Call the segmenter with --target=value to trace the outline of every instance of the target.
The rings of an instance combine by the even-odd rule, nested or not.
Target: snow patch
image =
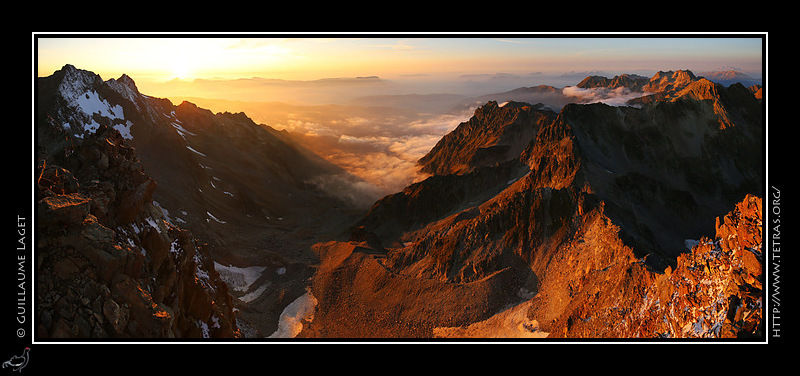
[[[172,221],[170,217],[169,212],[164,208],[156,201],[152,201],[153,205],[162,212],[163,217],[167,220],[166,221],[171,223]]]
[[[161,229],[157,222],[151,217],[148,217],[144,220],[159,233],[161,233]]]
[[[92,118],[95,114],[113,120],[125,120],[123,108],[119,105],[111,105],[104,99],[100,98],[99,94],[96,91],[92,90],[74,97],[72,104],[78,110],[88,117],[91,120],[83,125],[84,131],[89,132],[94,132],[101,126]],[[133,123],[127,120],[123,123],[117,124],[113,126],[121,135],[125,139],[133,139],[130,129]],[[64,129],[70,125],[65,124]]]
[[[101,126],[97,122],[92,119],[91,122],[88,123],[83,126],[85,132],[94,133]]]
[[[226,224],[227,222],[219,219],[214,216],[209,212],[207,210],[207,215],[212,219],[217,222],[221,224]],[[209,218],[208,220],[207,218],[207,222],[210,222]]]
[[[243,296],[238,298],[240,300],[243,302],[247,303],[251,302],[259,297],[266,289],[270,284],[271,283],[265,283],[257,288],[257,289]]]
[[[75,98],[75,103],[79,109],[87,115],[91,116],[96,113],[100,114],[101,116],[108,117],[112,119],[124,119],[123,110],[120,105],[111,106],[106,100],[100,98],[98,94],[93,90]]]
[[[689,239],[685,239],[684,242],[685,247],[689,250],[690,250],[694,247],[700,244],[700,242],[699,240]]]
[[[201,329],[203,338],[210,338],[209,328],[207,323],[203,322],[202,320],[198,320],[197,323],[198,327]]]
[[[517,293],[517,296],[523,299],[528,300],[533,298],[537,295],[537,291],[531,291],[527,289],[524,287],[520,287],[520,288]]]
[[[231,288],[234,290],[243,292],[248,290],[253,283],[260,277],[266,268],[259,266],[254,266],[242,268],[234,266],[227,266],[214,262],[215,268],[224,282]]]
[[[196,275],[201,281],[208,281],[209,279],[208,271],[201,269],[200,264],[197,264]]]
[[[209,276],[208,270],[202,268],[203,262],[198,254],[194,254],[194,259],[196,267],[195,272],[195,280],[200,283],[203,288],[210,291],[215,291],[215,287],[211,283],[210,274]]]
[[[541,330],[538,322],[527,318],[527,311],[532,303],[532,299],[514,306],[510,307],[483,321],[477,322],[465,327],[437,327],[433,329],[433,336],[439,338],[545,338],[550,334]]]
[[[117,124],[112,127],[119,132],[124,139],[132,140],[133,138],[132,133],[131,135],[130,129],[133,124],[133,123],[128,120],[127,119],[125,124]]]
[[[170,253],[177,254],[181,252],[181,248],[179,247],[178,240],[176,239],[172,241],[172,242],[170,245]]]
[[[196,134],[189,131],[184,128],[176,122],[172,122],[171,124],[175,129],[180,136],[185,140],[187,140],[186,135],[196,136]],[[174,113],[173,111],[173,115],[174,117]]]
[[[206,155],[198,151],[187,145],[186,148],[195,153],[201,156],[207,157],[206,156]]]
[[[306,292],[284,308],[280,316],[277,330],[266,338],[294,338],[302,331],[304,320],[309,321],[313,320],[315,310],[317,304],[317,300],[310,292]]]

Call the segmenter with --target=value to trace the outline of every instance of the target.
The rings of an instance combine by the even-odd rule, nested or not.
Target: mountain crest
[[[470,171],[478,167],[499,164],[514,158],[523,150],[542,124],[549,123],[555,116],[554,112],[541,109],[541,105],[536,106],[525,103],[512,101],[500,104],[495,101],[490,101],[475,110],[473,117],[457,126],[455,130],[445,136],[424,156],[419,160],[420,172],[438,175],[455,173],[460,174]]]
[[[656,73],[642,89],[646,92],[655,92],[678,91],[697,79],[697,78],[690,70],[680,70],[676,71],[660,71]]]
[[[85,93],[95,87],[102,81],[98,75],[88,71],[78,69],[72,65],[67,64],[60,70],[54,73],[53,77],[55,77],[58,83],[58,91],[63,98],[68,101],[73,101],[79,96]]]
[[[587,77],[575,86],[582,88],[589,88],[604,87],[613,89],[623,87],[633,91],[638,91],[642,90],[642,87],[648,83],[649,79],[643,76],[628,74],[622,74],[609,79],[602,76],[591,76]]]

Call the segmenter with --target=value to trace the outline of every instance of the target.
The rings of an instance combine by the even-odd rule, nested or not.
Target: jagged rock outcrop
[[[554,112],[541,109],[542,105],[534,106],[526,103],[510,102],[500,105],[493,100],[476,110],[472,118],[462,123],[453,131],[444,136],[418,163],[421,172],[434,175],[462,174],[481,166],[490,166],[502,163],[516,157],[535,135],[541,125],[551,122],[555,116]]]
[[[658,71],[641,90],[654,93],[671,92],[675,92],[680,90],[697,79],[697,78],[691,71],[685,70],[679,70],[677,71]]]
[[[752,92],[755,97],[761,102],[763,99],[763,89],[761,85],[753,85],[746,88],[751,92]]]
[[[550,333],[550,337],[637,338],[758,338],[764,335],[763,289],[762,212],[761,198],[749,194],[721,221],[718,217],[716,235],[689,242],[692,251],[678,256],[676,269],[668,268],[663,272],[655,272],[643,267],[633,258],[586,273],[580,280],[570,284],[570,299],[558,317],[549,319],[546,305],[535,304],[549,300],[541,296],[536,297],[529,315],[538,318],[543,330]]]
[[[48,159],[39,159],[36,184],[37,214],[36,251],[37,257],[36,336],[40,338],[166,338],[170,337],[231,338],[240,336],[231,299],[211,261],[190,233],[165,221],[162,210],[154,205],[152,198],[157,183],[143,171],[135,151],[127,145],[119,132],[101,124],[94,132],[79,140],[72,139],[73,145]]]
[[[592,88],[601,87],[614,89],[623,87],[633,91],[642,91],[645,86],[649,84],[651,80],[649,78],[637,75],[621,74],[610,79],[602,76],[589,76],[576,85],[577,87],[584,88]]]
[[[678,265],[674,270],[667,270],[666,277],[656,282],[648,292],[649,296],[658,297],[647,301],[641,312],[651,311],[647,318],[641,317],[639,330],[660,335],[676,334],[681,337],[726,338],[758,338],[764,335],[764,306],[763,297],[765,277],[764,272],[762,201],[760,197],[748,195],[729,214],[717,219],[715,236],[701,238],[688,254],[681,255],[678,259]],[[636,325],[630,325],[631,330],[636,330]],[[658,317],[669,318],[659,322]],[[637,322],[634,316],[630,323]]]

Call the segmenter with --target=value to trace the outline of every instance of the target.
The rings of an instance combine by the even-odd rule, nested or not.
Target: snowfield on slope
[[[544,338],[548,337],[549,333],[540,331],[538,322],[527,318],[527,312],[532,300],[528,300],[520,304],[508,308],[483,321],[473,323],[466,327],[438,327],[433,329],[433,336],[437,338]]]

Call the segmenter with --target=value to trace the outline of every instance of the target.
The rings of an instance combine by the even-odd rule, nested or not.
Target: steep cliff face
[[[548,110],[543,110],[541,105],[536,106],[518,102],[509,102],[499,105],[495,101],[491,101],[477,109],[471,119],[461,124],[453,131],[444,136],[418,163],[421,172],[435,175],[462,174],[481,166],[492,166],[515,158],[527,145],[542,125],[551,122],[556,114]]]

